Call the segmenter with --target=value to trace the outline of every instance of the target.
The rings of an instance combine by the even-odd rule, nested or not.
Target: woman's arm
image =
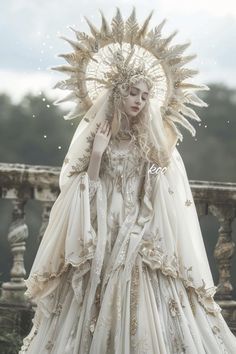
[[[90,180],[94,180],[94,181],[98,179],[100,167],[102,155],[99,153],[95,151],[92,151],[88,168],[88,170],[87,172]]]
[[[109,122],[107,120],[101,125],[100,125],[94,139],[92,151],[88,168],[87,172],[90,180],[96,181],[98,179],[101,161],[102,156],[109,142],[111,135],[111,130]]]

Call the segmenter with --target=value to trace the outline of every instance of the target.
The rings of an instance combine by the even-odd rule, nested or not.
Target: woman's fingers
[[[111,127],[109,123],[109,125],[107,135],[108,136],[112,135],[111,134]]]
[[[106,135],[107,125],[107,121],[105,121],[103,127],[102,131],[104,135],[105,133]]]
[[[106,150],[107,146],[108,146],[111,135],[111,125],[108,120],[106,120],[99,124],[96,135],[95,136],[93,145],[93,149],[102,153]]]
[[[101,123],[100,124],[98,130],[101,134],[102,133],[104,128],[104,122],[103,122]]]
[[[107,120],[105,121],[101,124],[100,125],[98,131],[100,133],[106,135],[108,135],[110,127],[110,125],[108,121]]]
[[[111,128],[109,122],[108,122],[106,126],[105,134],[108,136]]]

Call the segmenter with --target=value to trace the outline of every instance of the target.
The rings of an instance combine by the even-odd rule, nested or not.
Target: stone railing
[[[214,257],[218,266],[218,274],[219,276],[215,298],[223,310],[222,313],[236,335],[236,302],[232,295],[234,289],[231,278],[232,274],[232,258],[235,257],[235,244],[232,238],[232,224],[236,216],[236,183],[208,182],[210,181],[190,181],[191,188],[199,217],[206,215],[213,215],[217,220],[220,226],[218,230],[218,235],[216,235],[216,243],[214,251]]]
[[[9,229],[8,238],[13,259],[9,282],[3,283],[0,303],[6,303],[22,304],[26,301],[24,297],[25,286],[24,281],[26,274],[24,263],[24,256],[26,249],[25,244],[28,237],[28,228],[25,222],[25,213],[24,209],[26,204],[29,199],[34,199],[43,203],[42,223],[39,235],[43,236],[48,220],[50,210],[59,193],[58,181],[59,173],[59,168],[48,166],[35,166],[16,164],[6,164],[2,163],[0,166],[0,190],[1,198],[11,200],[13,205],[12,221]],[[190,181],[191,186],[199,217],[210,214],[216,217],[220,225],[219,231],[215,238],[216,244],[214,252],[214,256],[218,265],[219,279],[218,290],[216,295],[216,299],[220,304],[223,309],[223,313],[227,321],[232,324],[232,329],[235,330],[233,323],[236,323],[236,301],[232,298],[233,286],[231,280],[231,263],[232,259],[235,255],[235,245],[232,239],[232,223],[236,215],[236,183],[223,183],[203,181]]]

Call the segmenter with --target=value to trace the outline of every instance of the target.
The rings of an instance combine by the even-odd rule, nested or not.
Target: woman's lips
[[[135,111],[139,111],[139,107],[131,107],[131,109]]]

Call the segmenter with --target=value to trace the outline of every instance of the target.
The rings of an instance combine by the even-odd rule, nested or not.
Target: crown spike
[[[137,35],[137,39],[139,40],[145,36],[148,28],[148,26],[152,16],[153,16],[154,11],[152,10],[148,16],[145,20],[143,24],[143,25],[139,31]]]
[[[188,107],[183,104],[181,104],[180,107],[180,112],[187,117],[188,117],[199,122],[201,121],[200,117],[196,114],[194,110],[189,107]]]
[[[116,15],[113,17],[111,25],[112,27],[112,34],[117,42],[121,45],[123,40],[124,34],[124,21],[123,21],[121,13],[119,8],[117,6]]]
[[[120,10],[117,6],[116,13],[109,23],[101,10],[101,25],[98,29],[85,17],[87,23],[92,34],[77,31],[71,26],[76,35],[75,41],[63,37],[74,49],[73,53],[60,55],[70,64],[52,68],[69,75],[69,79],[59,82],[56,87],[62,89],[68,89],[76,94],[67,97],[72,99],[76,96],[86,108],[96,98],[103,88],[111,88],[119,82],[130,83],[134,74],[138,78],[141,72],[145,72],[145,77],[153,83],[154,91],[163,109],[163,120],[168,120],[174,131],[181,140],[182,136],[175,122],[181,124],[194,135],[195,129],[184,116],[199,121],[199,118],[193,109],[189,108],[186,104],[190,104],[201,107],[207,107],[206,103],[192,92],[200,90],[206,91],[210,89],[205,85],[190,83],[185,81],[198,73],[198,70],[185,68],[185,64],[196,58],[196,54],[187,56],[182,53],[189,47],[190,43],[169,46],[172,40],[179,31],[176,30],[164,38],[161,33],[167,19],[163,19],[156,27],[148,31],[148,27],[153,14],[152,10],[141,26],[137,23],[135,6],[133,7],[128,19],[124,21]],[[120,43],[119,50],[116,45]]]
[[[127,20],[125,26],[125,32],[126,40],[131,42],[131,46],[133,46],[135,38],[139,30],[139,26],[136,19],[136,11],[134,6],[131,14]]]
[[[64,72],[68,74],[74,73],[78,71],[78,69],[74,68],[76,67],[65,65],[58,65],[60,66],[52,67],[49,69],[61,72]]]
[[[59,37],[64,40],[70,44],[74,50],[84,52],[82,51],[86,51],[85,50],[84,46],[83,46],[77,42],[69,39],[67,37],[61,36]]]
[[[178,30],[175,30],[173,33],[163,40],[163,43],[161,47],[163,51],[163,47],[164,49],[172,40],[177,34],[178,32]]]
[[[91,33],[95,38],[99,36],[100,35],[100,31],[92,24],[86,16],[84,16],[85,19],[90,29]]]
[[[167,21],[167,18],[164,18],[160,24],[156,27],[156,32],[160,34],[161,34],[161,32],[163,28]]]
[[[175,121],[183,126],[188,130],[191,132],[192,136],[195,136],[196,132],[195,128],[193,126],[183,115],[172,109],[171,110],[171,117],[173,121]]]
[[[192,92],[188,92],[184,94],[184,101],[182,102],[186,103],[201,107],[208,107],[208,104],[205,102]]]
[[[111,30],[107,21],[102,11],[100,10],[99,10],[102,20],[101,30],[100,31],[102,36],[109,37],[111,34]]]

